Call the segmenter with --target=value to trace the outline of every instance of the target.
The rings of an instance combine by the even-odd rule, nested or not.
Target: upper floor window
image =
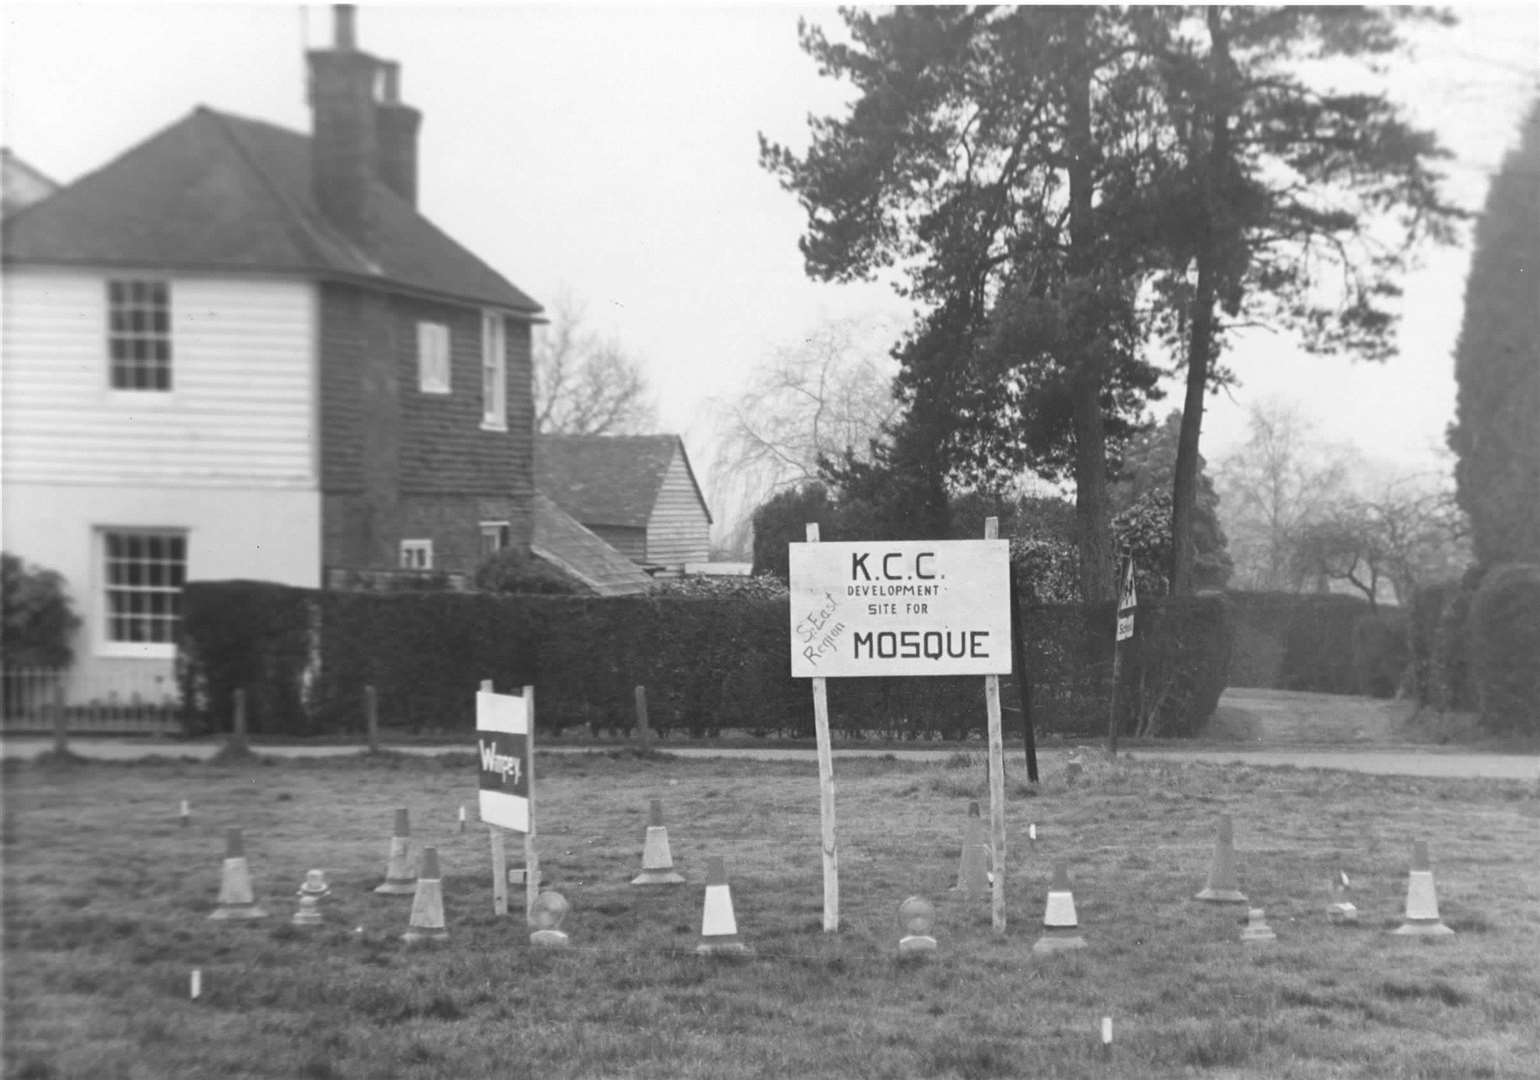
[[[181,590],[187,574],[187,538],[181,530],[113,529],[102,531],[104,564],[105,610],[105,640],[110,644],[174,645],[179,627]]]
[[[170,330],[170,288],[166,281],[134,279],[108,281],[108,341],[110,365],[110,385],[112,389],[135,391],[169,391],[172,387],[172,354]]]
[[[504,321],[500,315],[484,311],[482,321],[483,429],[506,430],[506,339]]]
[[[405,539],[400,542],[400,568],[410,570],[431,570],[433,566],[433,541],[429,539]]]
[[[446,394],[450,392],[450,369],[449,328],[443,324],[427,322],[418,322],[417,329],[419,387],[420,392]]]

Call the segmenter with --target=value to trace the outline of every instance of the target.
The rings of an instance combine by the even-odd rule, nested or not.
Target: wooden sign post
[[[839,900],[838,857],[835,818],[835,787],[832,764],[832,749],[829,726],[826,679],[816,675],[812,680],[816,742],[820,785],[821,837],[823,872],[823,931],[837,932],[839,924]],[[817,543],[821,539],[817,522],[806,524],[806,539],[808,543]]]
[[[1003,772],[998,675],[1012,671],[1012,639],[1009,603],[1009,545],[1002,541],[897,541],[820,543],[817,523],[807,524],[807,541],[789,547],[791,676],[812,681],[821,793],[825,932],[838,929],[838,866],[835,827],[835,794],[828,726],[827,677],[985,675],[991,737],[992,820],[996,837],[995,929],[1003,930],[1003,847],[1004,825]]]
[[[1118,692],[1120,680],[1123,642],[1133,636],[1136,603],[1133,560],[1131,554],[1125,552],[1120,561],[1119,573],[1120,591],[1116,614],[1116,631],[1113,660],[1109,712],[1108,746],[1110,755],[1116,756],[1118,737]]]
[[[484,680],[477,696],[478,791],[480,817],[489,827],[493,868],[494,914],[508,913],[505,830],[524,834],[526,901],[526,919],[533,910],[538,896],[539,875],[535,847],[534,750],[534,687],[524,686],[522,696],[495,694],[490,680]]]
[[[991,673],[984,676],[984,685],[987,717],[988,765],[991,810],[992,882],[992,924],[995,934],[1003,933],[1006,927],[1004,907],[1005,849],[1005,811],[1001,709],[998,674]],[[998,540],[998,518],[988,516],[985,523],[985,541]]]

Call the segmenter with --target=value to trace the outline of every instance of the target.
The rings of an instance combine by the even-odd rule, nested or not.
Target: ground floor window
[[[481,544],[481,556],[487,557],[510,546],[511,533],[509,523],[505,522],[480,522]]]
[[[412,539],[400,541],[400,568],[410,570],[429,570],[433,568],[433,543],[431,539]]]
[[[105,641],[117,644],[175,644],[179,627],[181,590],[187,573],[187,539],[184,531],[153,529],[108,529],[103,531],[105,602]]]

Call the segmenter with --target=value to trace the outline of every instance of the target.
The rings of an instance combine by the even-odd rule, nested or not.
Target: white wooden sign
[[[1009,605],[1009,543],[1001,540],[790,543],[790,587],[791,675],[797,677],[916,676],[1008,674],[1011,670],[1011,625]]]
[[[526,835],[531,831],[530,798],[530,711],[527,697],[480,691],[477,695],[477,741],[479,772],[479,812],[483,822]]]

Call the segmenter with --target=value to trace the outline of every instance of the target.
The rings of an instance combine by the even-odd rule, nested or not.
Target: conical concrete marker
[[[696,951],[702,955],[744,955],[751,951],[739,938],[723,856],[712,856],[708,858],[707,877],[703,909],[701,939]]]
[[[247,860],[244,855],[243,835],[240,827],[227,828],[227,850],[222,869],[218,906],[208,917],[212,920],[232,920],[264,917],[267,913],[255,902]]]
[[[1233,824],[1229,815],[1222,815],[1219,822],[1214,856],[1206,887],[1194,897],[1201,901],[1220,903],[1247,903],[1247,896],[1239,891],[1236,873],[1233,839]]]
[[[1044,933],[1033,946],[1032,951],[1037,955],[1084,948],[1086,944],[1078,929],[1078,923],[1073,896],[1068,880],[1066,861],[1060,860],[1054,863],[1054,876],[1047,899],[1044,918]]]
[[[410,847],[410,829],[408,809],[399,807],[395,812],[395,819],[393,833],[390,843],[385,881],[373,889],[375,893],[398,895],[414,895],[417,891],[417,875],[413,868]]]
[[[685,879],[674,870],[667,829],[663,822],[661,799],[653,797],[650,801],[649,822],[645,837],[641,873],[630,881],[632,885],[671,885],[684,883]]]
[[[1439,914],[1433,875],[1431,869],[1426,840],[1414,841],[1412,866],[1409,876],[1405,907],[1405,923],[1391,933],[1410,936],[1450,936],[1455,932],[1442,922]]]
[[[972,801],[969,805],[964,842],[960,859],[957,882],[954,888],[964,896],[975,899],[991,897],[989,870],[992,855],[986,840],[978,801]]]
[[[401,937],[407,943],[443,941],[448,938],[444,915],[442,884],[436,847],[425,847],[422,851],[422,868],[416,883],[416,888],[407,931]]]

